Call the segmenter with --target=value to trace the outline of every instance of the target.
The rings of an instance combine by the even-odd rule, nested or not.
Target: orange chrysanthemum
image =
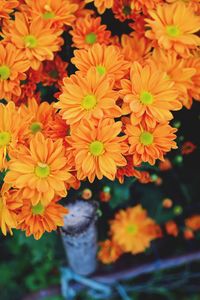
[[[23,121],[20,116],[15,107],[15,104],[12,102],[10,102],[6,105],[2,105],[4,104],[0,103],[0,171],[1,171],[6,168],[7,168],[7,158],[10,154],[10,151],[15,149],[18,143],[22,142],[25,132],[26,122]]]
[[[105,74],[110,77],[117,81],[123,78],[128,71],[129,63],[125,60],[123,55],[119,47],[111,45],[111,46],[102,45],[98,44],[94,44],[90,49],[86,50],[87,49],[75,50],[74,52],[74,56],[71,61],[80,71],[82,74],[86,75],[89,69],[95,67],[97,71],[101,76]]]
[[[41,72],[41,82],[42,82],[44,86],[50,86],[54,84],[56,88],[57,87],[60,88],[62,84],[63,78],[67,76],[67,71],[66,71],[68,64],[68,63],[62,60],[59,55],[56,55],[53,61],[44,61]]]
[[[140,125],[135,126],[128,124],[126,129],[126,133],[129,137],[130,149],[130,154],[133,154],[133,164],[138,165],[143,162],[147,162],[154,166],[156,159],[164,160],[164,155],[172,149],[176,149],[177,147],[174,141],[176,137],[174,133],[178,130],[176,128],[172,128],[168,123],[157,124],[154,128],[143,127]]]
[[[51,201],[48,205],[45,206],[40,202],[33,206],[29,200],[24,200],[18,219],[19,226],[18,226],[21,230],[25,231],[27,237],[28,236],[33,235],[36,240],[40,239],[44,232],[49,232],[57,230],[57,226],[64,226],[64,215],[69,211],[65,208],[59,204],[55,201]]]
[[[132,121],[136,118],[140,120],[143,118],[144,121],[147,125],[152,127],[155,126],[156,122],[163,122],[169,120],[173,118],[172,114],[169,110],[178,110],[182,107],[181,103],[177,99],[177,92],[173,86],[173,82],[169,80],[164,72],[159,72],[155,65],[147,65],[143,67],[138,63],[136,61],[131,68],[130,75],[130,80],[125,79],[121,80],[122,89],[121,94],[125,103],[125,107],[124,109],[125,113],[131,112],[131,117]]]
[[[185,225],[189,228],[195,231],[200,230],[200,215],[194,215],[190,217],[185,220]]]
[[[17,195],[15,190],[9,190],[10,186],[4,183],[0,190],[0,227],[3,234],[6,235],[9,230],[10,235],[11,233],[12,235],[12,229],[13,229],[17,227],[17,211],[22,205],[22,201]]]
[[[105,119],[100,121],[97,126],[91,121],[83,120],[80,125],[73,130],[69,139],[75,158],[75,162],[77,171],[77,178],[80,180],[84,179],[88,176],[89,181],[93,182],[96,176],[98,179],[102,179],[104,176],[111,180],[114,180],[117,171],[117,167],[126,165],[126,160],[122,154],[123,149],[122,142],[124,139],[124,137],[117,137],[121,131],[122,122],[115,122],[110,119]]]
[[[5,19],[9,19],[10,18],[9,14],[13,12],[13,9],[17,7],[19,4],[20,3],[16,0],[1,0],[0,3],[0,20],[1,18]]]
[[[105,264],[109,264],[114,262],[120,257],[122,253],[122,249],[120,248],[118,244],[117,244],[111,240],[105,240],[104,242],[100,242],[99,245],[100,245],[100,249],[98,253],[98,258],[101,262]]]
[[[131,62],[137,61],[143,63],[144,60],[150,55],[150,51],[152,47],[152,42],[150,41],[145,37],[144,36],[140,37],[138,35],[136,32],[134,32],[129,35],[123,34],[121,38],[122,52],[124,55],[125,59],[126,59]],[[138,40],[140,40],[139,44],[138,41]]]
[[[17,153],[13,152],[11,156],[11,160],[9,162],[9,170],[6,175],[4,181],[20,189],[24,189],[23,194],[25,198],[31,199],[33,205],[36,205],[40,200],[42,203],[47,203],[57,195],[64,197],[67,195],[66,184],[71,182],[73,177],[69,172],[70,168],[68,165],[68,160],[65,154],[65,149],[62,144],[61,138],[54,142],[50,139],[46,139],[39,131],[32,139],[30,142],[30,149],[24,146],[18,149]]]
[[[108,27],[105,25],[101,25],[101,18],[99,17],[95,18],[90,16],[91,15],[88,15],[84,18],[79,18],[76,22],[73,28],[74,29],[69,32],[72,36],[73,44],[74,47],[79,48],[83,48],[87,49],[91,47],[92,45],[96,43],[108,45],[110,41],[110,38],[111,32],[105,29]]]
[[[179,233],[179,230],[177,224],[172,220],[168,221],[165,225],[165,227],[167,234],[171,235],[175,237],[177,237]]]
[[[133,4],[131,8],[132,0],[115,0],[113,6],[112,5],[112,10],[116,19],[118,19],[122,22],[123,22],[127,19],[134,19],[136,15],[135,12],[135,10],[133,6]]]
[[[155,49],[152,56],[152,61],[155,63],[155,67],[162,71],[166,72],[169,77],[174,83],[174,89],[176,89],[178,93],[178,99],[188,108],[190,108],[191,104],[191,102],[188,95],[188,91],[192,88],[192,79],[194,75],[196,72],[195,68],[189,67],[186,66],[186,60],[179,57],[178,56],[175,52],[167,52],[163,50],[159,50]]]
[[[54,105],[57,108],[61,109],[60,113],[67,123],[71,125],[76,123],[83,119],[87,119],[88,120],[92,119],[99,120],[105,117],[113,118],[121,116],[121,109],[116,105],[116,101],[118,98],[118,93],[113,90],[110,80],[106,79],[105,75],[101,76],[97,71],[90,69],[85,77],[81,74],[77,75],[73,75],[69,78],[64,78],[64,85],[62,88],[63,92],[59,98],[60,101]]]
[[[163,2],[163,0],[131,0],[131,8],[137,11],[138,12],[142,11],[145,14],[147,14],[150,9],[155,9],[158,4]]]
[[[15,96],[19,96],[21,93],[20,84],[20,80],[25,80],[26,76],[24,72],[29,68],[29,62],[24,56],[14,45],[10,44],[5,45],[1,43],[0,44],[0,99],[6,99],[7,101],[11,100]]]
[[[190,8],[198,15],[200,14],[200,4],[199,0],[184,0],[184,3]],[[171,3],[181,2],[179,1],[181,0],[166,0],[166,2]]]
[[[195,56],[188,58],[185,62],[185,67],[187,68],[191,68],[195,69],[196,72],[195,73],[192,77],[192,86],[190,87],[188,92],[191,99],[193,98],[195,100],[200,101],[200,51],[198,51]],[[192,100],[191,101],[192,103]]]
[[[103,14],[104,13],[106,9],[108,9],[112,8],[114,1],[115,0],[85,0],[85,4],[86,3],[94,2],[94,4],[97,9],[99,13],[99,14]]]
[[[78,5],[68,0],[36,0],[38,1],[32,0],[25,0],[26,5],[21,7],[21,9],[31,16],[32,19],[39,17],[45,21],[46,23],[49,22],[54,25],[58,25],[59,27],[63,27],[63,25],[67,25],[71,26],[75,20],[75,15],[74,15],[78,8]]]
[[[146,249],[150,247],[150,242],[158,237],[162,236],[161,235],[160,227],[155,223],[155,221],[148,217],[147,212],[140,206],[142,205],[137,205],[137,206],[129,208],[125,210],[121,210],[115,215],[115,219],[110,222],[110,231],[113,241],[121,247],[124,252],[130,252],[133,254],[144,252]]]
[[[158,5],[155,11],[148,11],[152,19],[146,19],[147,25],[152,28],[146,32],[146,36],[151,39],[158,43],[159,47],[163,48],[167,50],[175,50],[179,54],[184,57],[186,57],[190,54],[190,50],[195,48],[200,45],[200,38],[193,33],[197,32],[200,28],[200,21],[199,17],[195,15],[193,11],[189,8],[181,1],[178,2],[170,5],[171,4]]]
[[[29,23],[26,17],[21,13],[15,13],[15,21],[9,21],[7,28],[4,27],[4,34],[6,41],[10,42],[11,41],[16,47],[20,49],[26,59],[28,59],[31,67],[36,70],[40,67],[40,63],[45,60],[53,60],[54,56],[54,52],[58,51],[63,41],[59,36],[63,32],[58,30],[54,31],[50,27],[50,25],[45,23],[41,18],[35,18]]]

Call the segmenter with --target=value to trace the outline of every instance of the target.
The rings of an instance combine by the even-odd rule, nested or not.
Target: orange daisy
[[[106,9],[108,9],[112,8],[114,1],[115,0],[85,0],[85,4],[86,3],[94,2],[95,7],[96,7],[99,14],[103,14],[104,13]]]
[[[148,12],[148,10],[156,8],[156,7],[158,4],[163,2],[163,0],[132,0],[131,3],[130,7],[138,12],[142,11],[145,14],[149,13]]]
[[[158,124],[153,128],[143,127],[140,125],[135,126],[128,124],[125,131],[129,138],[130,148],[130,154],[133,154],[133,164],[138,165],[143,162],[147,162],[154,166],[156,159],[164,160],[164,155],[172,149],[176,149],[177,147],[174,141],[176,137],[174,133],[178,130],[176,128],[172,128],[168,123],[161,123],[163,124]]]
[[[7,101],[12,100],[12,99],[16,94],[16,96],[20,96],[21,92],[20,84],[20,80],[25,80],[26,76],[24,72],[29,68],[29,62],[24,56],[14,45],[10,44],[5,45],[1,43],[0,44],[0,99],[6,99]]]
[[[84,18],[78,18],[72,30],[68,32],[72,35],[73,45],[74,47],[79,48],[83,48],[87,49],[93,45],[94,43],[105,44],[109,44],[110,40],[111,32],[107,30],[106,31],[107,26],[101,24],[101,18],[99,17],[95,18],[90,16],[91,15],[86,15],[86,17]]]
[[[94,44],[92,47],[87,50],[86,49],[76,50],[74,52],[74,56],[71,61],[85,76],[90,68],[95,68],[100,75],[106,74],[108,77],[112,77],[116,81],[122,79],[128,71],[129,67],[129,63],[125,60],[123,55],[119,47],[111,45],[111,46],[102,45],[98,44]]]
[[[4,181],[19,189],[25,189],[24,196],[31,198],[33,204],[36,205],[40,198],[46,193],[49,202],[56,194],[64,198],[67,194],[66,185],[64,184],[70,183],[73,177],[69,172],[71,168],[67,165],[68,160],[65,155],[65,149],[62,144],[61,138],[54,142],[50,139],[45,139],[41,132],[37,132],[30,142],[30,149],[25,146],[21,147],[18,151],[12,152],[11,159],[9,162],[9,170],[6,175]]]
[[[122,143],[125,137],[118,137],[121,131],[122,122],[115,122],[110,119],[105,119],[100,121],[96,127],[93,121],[83,120],[71,133],[71,135],[68,139],[75,157],[75,161],[77,172],[77,178],[80,180],[88,178],[90,182],[94,182],[95,176],[99,179],[102,179],[104,176],[111,180],[114,180],[117,171],[117,167],[126,165],[126,160],[122,154],[123,148]]]
[[[200,31],[200,20],[198,16],[189,8],[181,1],[178,2],[170,5],[171,4],[158,5],[155,11],[149,11],[149,15],[150,15],[152,19],[146,19],[147,24],[151,29],[146,31],[146,36],[151,39],[158,43],[159,47],[163,48],[167,50],[173,50],[182,56],[186,57],[190,55],[190,49],[196,49],[200,44],[200,37],[199,37],[193,33]]]
[[[188,95],[188,90],[192,88],[192,79],[196,72],[195,68],[189,67],[189,62],[187,68],[187,64],[185,59],[178,57],[177,53],[173,52],[167,52],[163,50],[161,50],[155,49],[151,58],[155,64],[155,67],[162,71],[166,72],[168,77],[174,82],[174,87],[178,92],[178,99],[188,108],[192,107],[191,106],[191,102]]]
[[[0,103],[0,171],[1,171],[6,168],[7,168],[7,158],[10,154],[10,151],[15,149],[18,143],[23,141],[24,136],[25,132],[26,123],[22,120],[15,107],[15,104],[12,102],[10,102],[6,105]]]
[[[190,8],[198,15],[200,14],[200,4],[199,0],[184,0],[184,3]],[[171,3],[179,2],[181,0],[166,0],[166,2]]]
[[[122,250],[117,243],[116,243],[111,240],[105,240],[104,242],[100,242],[99,245],[100,245],[100,249],[98,253],[98,258],[101,262],[105,264],[109,264],[114,262],[121,256],[122,252]]]
[[[11,41],[16,47],[20,49],[26,59],[28,59],[31,67],[35,70],[38,70],[42,61],[47,60],[53,60],[54,56],[54,52],[58,51],[63,42],[62,38],[58,36],[63,32],[58,30],[54,32],[50,27],[50,25],[45,23],[41,18],[35,18],[29,22],[25,16],[21,13],[15,13],[15,20],[8,23],[8,29],[6,26],[3,31],[7,41],[9,42]]]
[[[25,12],[26,14],[30,15],[32,19],[39,17],[45,21],[46,23],[49,22],[54,25],[58,25],[59,27],[63,27],[63,25],[66,25],[71,26],[75,20],[75,15],[74,15],[78,8],[78,5],[68,0],[36,0],[38,1],[32,0],[25,0],[26,5],[22,6],[21,5],[21,10]]]
[[[135,12],[135,10],[133,6],[131,7],[132,0],[115,0],[113,6],[112,5],[112,10],[116,19],[118,19],[122,22],[123,22],[127,19],[134,19],[136,15]]]
[[[0,227],[3,234],[6,235],[9,230],[10,235],[11,233],[12,235],[12,229],[17,228],[17,210],[22,206],[22,202],[20,198],[17,195],[15,190],[9,190],[10,186],[4,183],[0,190]]]
[[[85,77],[81,74],[77,75],[73,75],[69,78],[65,78],[63,82],[65,84],[62,88],[63,92],[59,98],[60,101],[53,106],[62,110],[60,112],[64,120],[66,120],[67,124],[74,124],[78,122],[83,119],[89,120],[92,118],[98,120],[102,119],[103,117],[107,117],[112,118],[121,116],[121,112],[120,108],[116,105],[116,101],[118,98],[118,93],[113,90],[110,80],[106,79],[105,75],[101,76],[96,70],[90,69]]]
[[[50,202],[48,205],[44,206],[40,202],[33,206],[29,200],[24,200],[23,205],[19,214],[18,220],[19,224],[18,228],[25,231],[27,237],[33,235],[36,240],[40,239],[44,232],[48,232],[55,231],[58,226],[64,226],[64,216],[68,211],[66,208],[56,202],[55,200]]]
[[[143,119],[147,125],[152,127],[155,126],[156,122],[163,122],[174,118],[170,110],[178,110],[182,107],[181,103],[177,99],[177,92],[174,88],[173,82],[167,78],[166,73],[159,71],[156,66],[152,65],[147,65],[143,67],[137,62],[134,62],[130,72],[130,80],[125,79],[121,80],[121,84],[122,88],[121,92],[125,105],[124,113],[131,113],[132,120],[135,118],[140,120]]]
[[[19,2],[14,0],[1,0],[0,3],[0,18],[7,19],[8,19],[10,18],[9,13],[10,15],[13,11],[15,7],[16,8],[19,4]]]
[[[110,231],[113,241],[119,245],[124,252],[130,252],[133,254],[144,252],[146,249],[150,247],[150,242],[155,239],[161,236],[161,232],[160,227],[156,224],[154,220],[147,216],[147,211],[142,208],[141,205],[138,205],[134,207],[130,207],[125,210],[121,210],[116,214],[114,219],[110,223]]]

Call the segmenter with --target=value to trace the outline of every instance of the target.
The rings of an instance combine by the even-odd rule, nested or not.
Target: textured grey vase
[[[97,232],[95,223],[96,221],[96,216],[97,204],[92,201],[88,201],[78,200],[68,204],[67,208],[69,209],[69,213],[65,217],[64,221],[64,225],[61,230],[61,234],[64,246],[68,261],[68,263],[72,270],[81,275],[88,275],[94,272],[96,268],[97,262],[96,258],[97,248]]]

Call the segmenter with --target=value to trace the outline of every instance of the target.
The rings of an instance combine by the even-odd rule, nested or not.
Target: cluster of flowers
[[[190,109],[193,99],[200,101],[200,68],[199,51],[200,39],[196,33],[200,28],[200,1],[190,0],[185,2],[173,0],[95,0],[94,4],[101,15],[106,9],[112,8],[114,16],[121,21],[129,19],[129,25],[132,31],[129,35],[124,34],[120,37],[114,36],[101,21],[101,16],[96,16],[95,11],[85,5],[92,0],[19,0],[13,1],[1,0],[0,7],[1,38],[0,45],[0,108],[0,172],[5,175],[4,182],[0,192],[0,226],[3,233],[12,232],[12,228],[24,230],[27,236],[33,234],[36,239],[40,238],[45,231],[49,232],[63,225],[63,215],[68,211],[57,202],[66,195],[69,188],[78,188],[81,181],[88,179],[92,183],[96,177],[100,180],[104,176],[111,180],[117,179],[122,183],[125,176],[134,176],[142,182],[147,182],[151,179],[147,172],[142,172],[137,169],[144,161],[154,165],[157,159],[163,160],[166,153],[175,148],[176,128],[170,127],[169,122],[173,117],[172,112],[180,109],[184,105]],[[77,69],[74,75],[68,76],[66,70],[68,63],[62,60],[58,53],[64,44],[65,31],[72,35],[73,47],[77,48],[71,61]],[[49,104],[52,99],[41,100],[41,85],[46,86],[54,85],[57,89],[58,102]]]

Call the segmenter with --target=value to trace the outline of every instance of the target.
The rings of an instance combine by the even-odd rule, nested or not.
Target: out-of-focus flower
[[[155,239],[161,236],[161,232],[160,227],[156,224],[154,220],[147,216],[147,211],[142,208],[140,204],[134,207],[130,207],[125,210],[121,210],[115,215],[115,219],[110,222],[110,231],[112,238],[112,240],[120,246],[124,252],[130,252],[133,254],[144,252],[146,249],[150,247],[150,242]]]
[[[170,160],[166,158],[164,160],[159,162],[159,166],[158,164],[160,170],[163,171],[167,171],[171,169],[172,169],[172,164]]]
[[[194,215],[190,217],[185,220],[185,225],[189,228],[194,231],[199,230],[200,230],[200,215]]]
[[[167,234],[171,235],[175,237],[177,237],[179,232],[179,230],[177,224],[172,220],[168,221],[165,225],[165,227]]]
[[[185,229],[183,234],[184,234],[185,239],[190,240],[190,239],[194,239],[194,235],[193,231],[189,228],[187,228]]]
[[[163,200],[162,204],[164,208],[171,208],[173,206],[173,202],[170,198],[167,198],[163,199]]]
[[[88,200],[91,199],[92,195],[92,191],[89,189],[87,188],[83,190],[81,194],[81,195],[84,200]]]
[[[99,245],[100,245],[100,249],[98,253],[98,258],[101,262],[105,264],[109,264],[114,262],[120,257],[123,252],[119,245],[111,240],[105,240],[104,242],[100,242]]]
[[[196,148],[196,144],[195,146],[192,142],[188,141],[184,143],[181,148],[181,152],[183,155],[187,155],[192,153]]]

